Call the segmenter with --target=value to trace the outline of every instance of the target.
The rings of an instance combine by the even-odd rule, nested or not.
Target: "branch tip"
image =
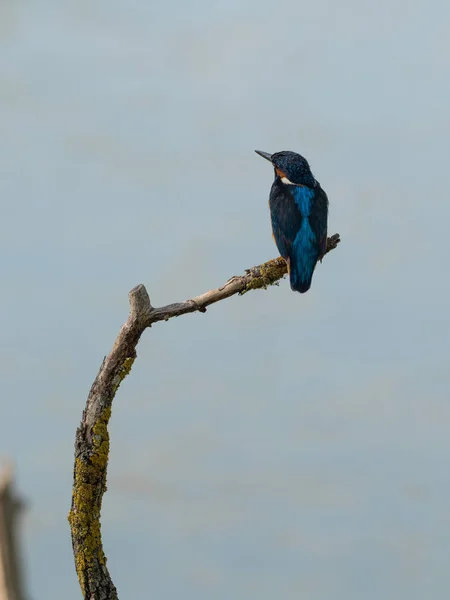
[[[132,317],[139,318],[146,316],[147,314],[151,312],[152,308],[147,290],[143,284],[140,284],[135,287],[129,292],[129,298],[131,313]]]
[[[333,235],[327,239],[327,244],[325,254],[336,248],[337,246],[340,242],[340,236],[339,234],[335,234]]]

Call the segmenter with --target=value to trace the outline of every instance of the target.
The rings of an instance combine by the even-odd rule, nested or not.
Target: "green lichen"
[[[135,359],[135,357],[127,357],[119,369],[117,374],[114,378],[112,382],[113,394],[116,393],[121,383],[124,379],[130,372]]]
[[[109,435],[107,427],[111,414],[111,407],[104,409],[92,429],[92,452],[89,459],[76,458],[75,465],[74,485],[72,497],[72,507],[68,517],[71,527],[72,537],[75,542],[75,562],[77,574],[83,594],[85,590],[85,581],[89,580],[95,561],[103,565],[107,562],[102,545],[101,534],[100,515],[102,496],[106,488],[106,473],[109,451]]]
[[[100,526],[100,519],[101,497],[98,499],[99,480],[104,478],[103,469],[78,457],[75,462],[75,468],[74,487],[72,497],[72,507],[68,517],[71,528],[75,551],[75,565],[81,589],[85,594],[85,582],[89,580],[89,572],[93,569],[95,560],[104,565],[106,561],[102,546]]]
[[[92,439],[93,451],[90,458],[92,465],[103,471],[104,476],[106,472],[109,453],[109,433],[107,428],[111,414],[111,408],[107,407],[102,412],[100,416],[97,420],[92,429]]]
[[[92,442],[91,450],[88,457],[76,458],[75,463],[74,481],[72,497],[72,505],[68,518],[71,528],[74,549],[76,570],[83,594],[85,594],[87,585],[96,571],[95,567],[99,564],[106,565],[106,558],[102,547],[100,514],[103,494],[106,490],[106,475],[109,452],[109,438],[108,425],[111,414],[111,406],[103,408],[91,430]],[[129,357],[124,360],[113,383],[113,396],[123,379],[129,374],[135,358]]]
[[[121,380],[123,380],[130,372],[135,359],[135,357],[129,357],[127,358],[126,358],[122,366],[121,371]]]
[[[251,278],[246,287],[241,293],[241,295],[251,290],[260,289],[267,289],[268,286],[277,285],[279,281],[287,272],[287,264],[281,259],[274,259],[261,265],[259,269],[259,275]]]

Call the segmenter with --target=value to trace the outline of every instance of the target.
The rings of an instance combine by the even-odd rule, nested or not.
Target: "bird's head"
[[[306,186],[311,188],[315,187],[317,183],[311,171],[307,160],[302,156],[296,153],[289,151],[283,151],[272,154],[256,150],[255,152],[272,163],[275,171],[275,177],[280,178],[283,183],[290,185],[295,185]]]

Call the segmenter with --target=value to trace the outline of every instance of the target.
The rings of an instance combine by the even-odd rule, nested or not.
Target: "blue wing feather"
[[[281,255],[288,263],[291,287],[296,291],[304,292],[309,289],[317,261],[323,256],[326,247],[328,202],[325,192],[318,185],[314,188],[299,186],[285,185],[278,179],[273,184],[269,202],[274,239]]]
[[[285,186],[274,183],[271,193],[269,203],[272,225],[273,235],[278,249],[282,257],[287,260],[290,254],[293,242],[301,226],[303,218],[299,208],[290,192],[283,189]]]
[[[314,201],[313,201],[309,218],[312,230],[314,231],[317,238],[320,250],[320,260],[324,255],[326,250],[327,236],[328,204],[329,206],[328,198],[324,190],[318,185],[315,189]]]

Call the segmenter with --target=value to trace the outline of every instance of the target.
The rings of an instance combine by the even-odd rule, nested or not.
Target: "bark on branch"
[[[104,359],[90,391],[76,435],[72,503],[68,518],[70,524],[76,569],[81,589],[85,600],[118,600],[117,592],[106,566],[106,557],[102,547],[100,516],[103,495],[106,490],[106,478],[109,449],[108,425],[113,399],[122,381],[130,371],[136,356],[136,347],[143,332],[155,322],[198,311],[206,313],[207,306],[236,294],[243,294],[251,290],[264,288],[276,284],[287,272],[286,262],[280,257],[246,270],[245,275],[233,277],[222,286],[186,301],[157,308],[152,307],[149,296],[144,286],[140,284],[129,292],[130,313],[126,323],[122,326],[110,354]],[[337,247],[340,240],[336,233],[327,240],[327,253]]]

